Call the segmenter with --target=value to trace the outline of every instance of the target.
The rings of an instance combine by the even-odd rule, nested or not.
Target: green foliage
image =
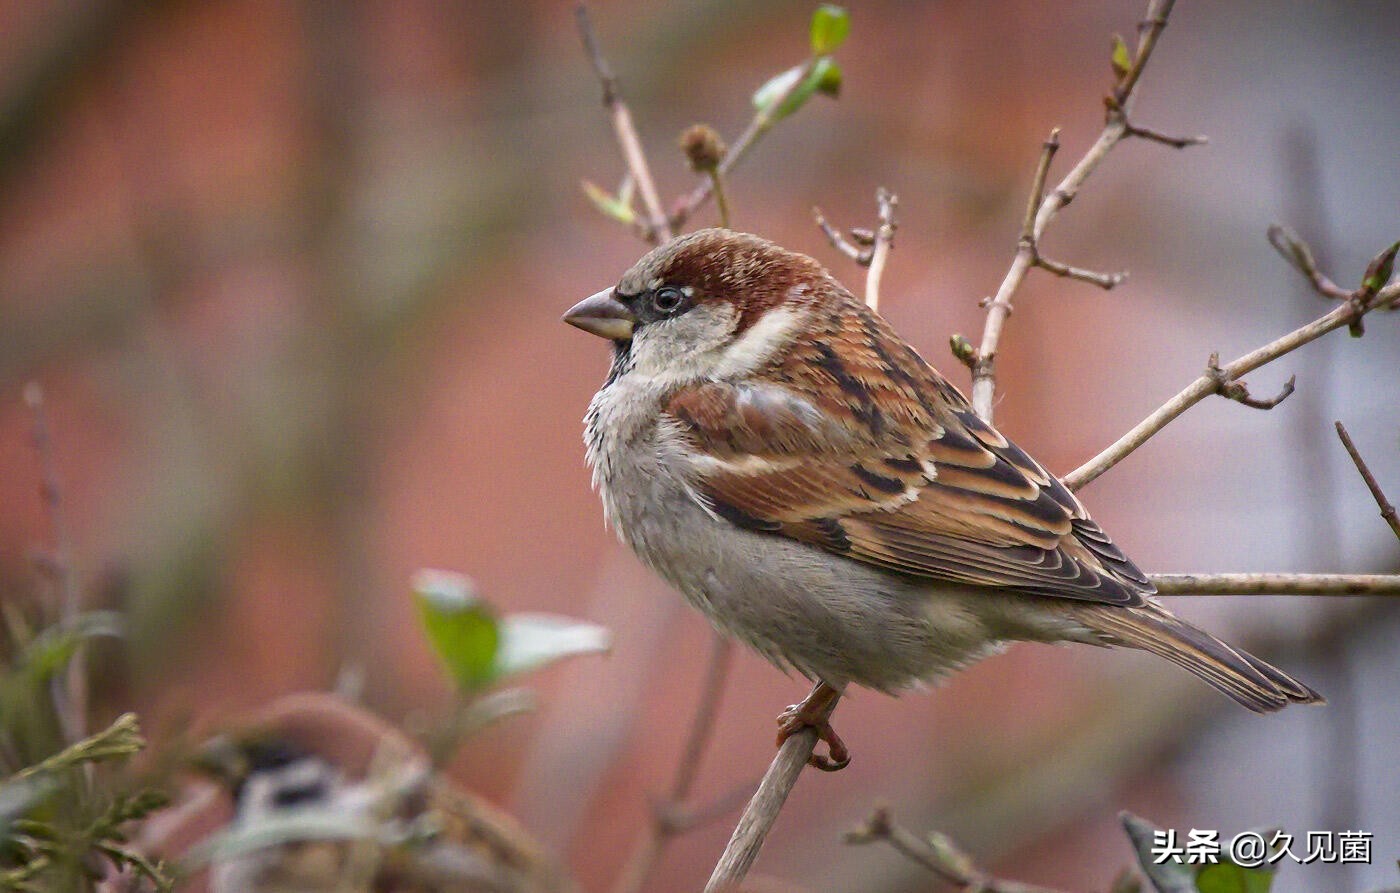
[[[810,27],[810,40],[813,55],[819,56],[831,53],[838,49],[848,36],[850,28],[850,14],[845,8],[831,4],[823,4],[814,12]]]
[[[1363,276],[1361,288],[1364,297],[1369,298],[1373,296],[1389,282],[1393,274],[1397,253],[1400,253],[1400,241],[1397,241],[1379,254],[1372,260]]]
[[[610,646],[610,633],[601,626],[557,615],[539,614],[519,614],[499,617],[494,608],[479,597],[470,578],[446,571],[424,570],[415,577],[413,589],[420,616],[430,642],[462,694],[472,694],[501,680],[527,672],[571,656],[605,652]]]
[[[1271,868],[1246,868],[1229,861],[1223,861],[1219,863],[1202,866],[1196,878],[1196,885],[1199,893],[1268,893],[1273,882],[1274,872]]]
[[[84,643],[94,638],[121,635],[120,617],[110,612],[84,612],[68,623],[36,628],[21,610],[9,606],[0,635],[0,737],[7,745],[0,754],[0,867],[0,891],[87,890],[105,870],[105,863],[130,870],[154,889],[168,890],[173,882],[165,867],[127,846],[128,826],[168,803],[164,793],[149,789],[124,790],[124,780],[106,767],[141,750],[145,745],[135,714],[123,714],[102,731],[66,746],[55,700],[57,684]]]
[[[1130,52],[1122,36],[1114,33],[1111,57],[1111,64],[1116,77],[1122,79],[1132,67],[1132,60]]]
[[[775,75],[757,89],[752,98],[753,107],[770,125],[798,111],[815,94],[838,97],[842,84],[842,70],[829,55],[843,44],[850,30],[849,13],[841,7],[825,3],[814,12],[809,31],[812,56],[807,61]]]

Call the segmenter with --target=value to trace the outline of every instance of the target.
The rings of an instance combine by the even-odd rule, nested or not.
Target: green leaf
[[[611,634],[605,627],[559,615],[522,613],[507,616],[502,623],[502,635],[494,666],[495,678],[521,674],[571,656],[608,652],[611,646]]]
[[[1196,878],[1196,887],[1199,893],[1268,893],[1273,882],[1274,872],[1271,868],[1245,868],[1230,861],[1202,866]]]
[[[819,91],[832,96],[839,92],[841,81],[840,69],[833,60],[825,55],[807,63],[791,68],[770,79],[753,94],[752,101],[755,108],[760,114],[767,114],[771,123],[781,120],[801,108],[814,93]]]
[[[1132,60],[1128,48],[1121,35],[1115,34],[1113,38],[1113,46],[1111,56],[1111,64],[1116,76],[1120,79],[1125,76],[1132,66]]]
[[[1363,277],[1361,288],[1364,294],[1368,297],[1373,296],[1388,284],[1393,274],[1397,253],[1400,253],[1400,240],[1373,258]]]
[[[37,678],[43,680],[50,678],[65,666],[82,643],[89,639],[99,637],[120,637],[124,634],[121,616],[114,611],[92,611],[78,614],[70,624],[59,624],[46,628],[26,647],[19,663]]]
[[[635,222],[636,218],[635,212],[631,206],[630,197],[614,196],[590,181],[582,180],[581,186],[585,194],[597,210],[604,215],[625,225],[630,225]]]
[[[813,55],[824,55],[835,51],[847,38],[850,27],[849,13],[845,8],[831,4],[822,4],[813,14],[810,29],[810,38]]]
[[[818,63],[818,79],[816,88],[817,92],[832,98],[839,97],[843,76],[842,71],[837,63],[827,58]]]
[[[422,570],[415,577],[413,583],[414,596],[427,637],[462,692],[474,691],[493,681],[501,634],[500,625],[492,608],[477,596],[473,582],[463,575],[439,570]]]
[[[1194,870],[1179,861],[1158,862],[1153,852],[1155,835],[1158,829],[1150,823],[1124,810],[1120,815],[1120,820],[1131,842],[1141,870],[1158,893],[1197,893]]]

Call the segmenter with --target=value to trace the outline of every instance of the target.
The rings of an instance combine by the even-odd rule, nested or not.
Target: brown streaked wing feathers
[[[700,463],[700,490],[718,514],[741,526],[784,535],[899,573],[958,583],[1109,604],[1141,605],[1154,587],[1086,514],[1078,500],[1039,464],[974,414],[964,397],[893,333],[885,322],[846,293],[842,303],[845,323],[833,313],[826,332],[793,347],[764,371],[764,384],[709,382],[678,390],[664,407],[696,447],[714,460]]]

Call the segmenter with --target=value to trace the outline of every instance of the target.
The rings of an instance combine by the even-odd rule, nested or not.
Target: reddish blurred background
[[[84,591],[133,618],[127,656],[98,664],[103,707],[135,706],[157,736],[192,715],[207,724],[286,692],[331,686],[346,666],[364,672],[366,702],[392,719],[445,707],[451,693],[416,624],[406,581],[424,565],[467,571],[499,606],[582,615],[616,630],[614,654],[553,668],[536,678],[543,708],[474,739],[454,770],[562,852],[587,889],[605,890],[679,755],[710,632],[607,533],[582,460],[580,415],[606,370],[607,349],[557,321],[566,306],[616,279],[642,246],[588,207],[577,182],[615,184],[623,169],[565,2],[24,2],[0,8],[0,580],[7,598],[31,589],[28,553],[47,531],[21,385],[43,383]],[[1384,605],[1299,599],[1196,599],[1175,609],[1259,649],[1328,694],[1334,706],[1258,719],[1152,658],[1021,645],[926,697],[855,693],[838,715],[856,761],[841,775],[804,777],[756,869],[812,890],[926,890],[928,879],[884,847],[845,848],[838,836],[884,800],[908,826],[946,830],[996,870],[1047,884],[1102,888],[1131,857],[1115,825],[1121,807],[1178,828],[1368,829],[1377,835],[1371,868],[1285,867],[1278,891],[1392,884],[1400,835],[1396,618]],[[1210,134],[1210,146],[1182,151],[1140,142],[1119,147],[1044,242],[1051,257],[1133,275],[1111,294],[1037,273],[1028,279],[1002,344],[998,424],[1057,472],[1070,471],[1198,374],[1212,349],[1230,358],[1326,311],[1264,243],[1265,226],[1282,219],[1310,238],[1332,276],[1347,285],[1400,231],[1399,19],[1392,3],[1181,3],[1142,85],[1138,120],[1169,132]],[[1133,33],[1142,2],[854,3],[841,100],[818,99],[767,137],[729,183],[736,225],[814,254],[855,285],[864,275],[827,246],[808,214],[816,203],[839,225],[869,225],[877,184],[900,194],[900,231],[884,287],[886,315],[961,385],[946,337],[981,332],[979,298],[994,291],[1010,261],[1039,142],[1062,125],[1061,174],[1099,132],[1112,32]],[[1379,315],[1359,343],[1337,333],[1249,377],[1262,395],[1296,372],[1300,392],[1271,414],[1216,400],[1201,405],[1083,494],[1098,519],[1148,571],[1394,571],[1398,549],[1330,431],[1343,418],[1382,482],[1400,497],[1399,317]],[[668,197],[693,183],[674,144],[685,125],[708,121],[732,140],[747,119],[752,88],[804,56],[811,2],[628,3],[598,5],[595,20]],[[772,755],[772,715],[804,689],[747,653],[738,658],[699,787],[704,799],[758,776]],[[696,889],[729,833],[723,821],[674,842],[651,888]]]

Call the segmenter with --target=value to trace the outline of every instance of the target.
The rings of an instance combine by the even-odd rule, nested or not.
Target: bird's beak
[[[563,321],[592,334],[615,341],[625,341],[631,339],[637,318],[628,308],[615,298],[613,289],[609,288],[599,292],[581,301],[564,314]]]

